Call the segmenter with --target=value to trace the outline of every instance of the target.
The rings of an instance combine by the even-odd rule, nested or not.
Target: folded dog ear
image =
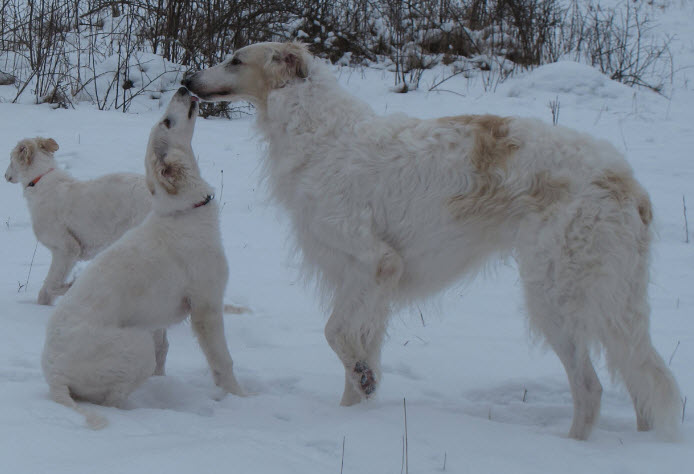
[[[30,140],[23,140],[17,145],[13,151],[13,153],[17,158],[18,162],[22,164],[27,166],[32,163],[35,150],[35,146],[31,142]]]
[[[55,140],[51,138],[38,138],[37,141],[40,147],[44,150],[50,153],[53,153],[59,149],[59,146]]]
[[[273,55],[273,62],[280,64],[285,81],[295,77],[304,78],[308,77],[308,66],[305,59],[307,52],[306,48],[303,44],[296,42],[292,42],[283,44],[281,50],[277,52]]]
[[[174,195],[178,193],[179,187],[186,178],[187,174],[187,169],[182,163],[174,162],[167,162],[162,159],[158,159],[155,165],[154,176],[168,194]]]

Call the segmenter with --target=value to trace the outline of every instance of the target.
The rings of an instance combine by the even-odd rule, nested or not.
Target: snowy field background
[[[31,266],[36,242],[20,186],[3,183],[0,192],[0,473],[138,473],[166,472],[299,473],[394,473],[403,472],[404,398],[407,402],[409,472],[415,473],[686,473],[694,466],[694,407],[684,411],[682,443],[662,443],[649,433],[637,433],[630,397],[620,384],[611,384],[602,359],[596,361],[604,390],[601,419],[587,443],[566,439],[573,410],[566,375],[557,357],[529,338],[515,262],[501,262],[469,284],[452,288],[437,299],[394,316],[383,355],[384,377],[376,399],[352,408],[338,407],[343,385],[343,368],[322,337],[326,316],[311,288],[301,285],[284,215],[270,203],[260,177],[262,151],[249,118],[234,120],[199,120],[193,143],[204,177],[215,186],[222,206],[222,233],[231,272],[225,301],[251,307],[251,314],[226,316],[226,334],[239,380],[255,396],[214,401],[213,380],[187,322],[171,329],[167,376],[150,379],[131,396],[126,410],[95,407],[111,424],[97,433],[86,428],[80,415],[50,401],[40,366],[45,324],[53,309],[34,304],[50,261],[50,253],[39,244]],[[446,83],[447,92],[425,92],[444,70],[427,71],[420,91],[403,94],[390,93],[392,74],[384,70],[334,68],[343,86],[382,113],[403,112],[423,118],[465,113],[534,116],[551,122],[550,100],[560,101],[559,123],[609,140],[624,152],[653,200],[658,237],[654,247],[651,285],[652,333],[655,345],[674,371],[684,395],[694,400],[694,242],[685,243],[682,196],[689,204],[690,240],[694,239],[694,96],[694,36],[690,22],[694,6],[683,0],[658,14],[659,28],[674,35],[672,46],[676,71],[671,98],[614,83],[589,67],[567,62],[548,65],[506,81],[492,93],[484,93],[480,81],[459,76]],[[55,138],[61,147],[55,156],[61,166],[82,180],[121,170],[144,173],[143,160],[149,129],[158,119],[170,96],[139,106],[140,115],[98,111],[88,104],[69,111],[45,106],[0,103],[0,139],[7,166],[10,151],[19,139],[38,135]],[[13,98],[15,89],[1,85],[0,97]]]

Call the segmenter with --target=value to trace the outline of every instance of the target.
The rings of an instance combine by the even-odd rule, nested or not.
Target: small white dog
[[[73,399],[82,399],[98,404],[118,406],[155,370],[156,351],[151,332],[182,321],[190,314],[193,329],[210,366],[215,383],[226,392],[243,394],[234,376],[232,360],[227,348],[223,324],[223,297],[228,275],[227,263],[222,246],[218,217],[218,207],[213,199],[212,189],[201,177],[191,145],[198,104],[183,87],[173,97],[162,120],[152,128],[145,160],[147,185],[152,195],[152,212],[141,225],[134,228],[93,260],[58,305],[48,324],[42,364],[52,399],[84,414],[89,426],[96,428],[105,425],[105,419],[78,406]]]
[[[401,115],[377,116],[371,108],[341,89],[330,71],[297,43],[261,43],[242,48],[222,64],[186,77],[182,83],[204,100],[251,100],[257,107],[257,124],[268,143],[267,166],[271,188],[276,200],[288,210],[307,270],[317,273],[332,302],[332,312],[324,334],[346,368],[342,405],[351,405],[373,394],[380,379],[380,352],[391,308],[434,294],[466,274],[477,271],[490,257],[511,253],[518,261],[532,327],[543,335],[565,366],[574,400],[574,416],[569,436],[585,440],[599,415],[602,388],[590,359],[591,348],[603,346],[609,369],[624,381],[635,406],[638,430],[654,429],[668,437],[677,437],[681,400],[676,380],[650,342],[647,292],[652,213],[648,195],[634,178],[630,166],[612,145],[565,128],[548,126],[537,120],[491,116],[463,116],[422,120]]]
[[[38,296],[38,304],[50,305],[55,296],[64,294],[70,286],[65,280],[78,260],[89,260],[120,237],[129,229],[142,222],[150,210],[151,202],[144,176],[127,173],[110,174],[90,181],[78,181],[59,168],[53,154],[60,148],[54,139],[37,137],[20,141],[11,153],[10,164],[5,174],[6,180],[13,183],[21,182],[30,212],[34,232],[38,240],[52,252],[52,260],[49,270]]]

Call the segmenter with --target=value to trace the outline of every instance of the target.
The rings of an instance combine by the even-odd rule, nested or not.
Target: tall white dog
[[[122,238],[94,259],[58,305],[49,322],[42,360],[43,370],[53,399],[84,414],[90,427],[102,427],[106,420],[77,405],[72,397],[100,404],[118,406],[154,371],[156,353],[151,332],[182,321],[190,314],[193,329],[210,366],[215,383],[227,392],[240,395],[242,391],[233,374],[233,363],[226,344],[223,325],[223,297],[228,275],[227,263],[222,246],[218,217],[218,207],[213,200],[211,187],[201,178],[191,145],[198,104],[182,87],[174,96],[162,120],[153,127],[145,159],[147,185],[152,195],[152,212],[142,224],[126,233]]]
[[[55,296],[64,294],[70,285],[66,283],[66,278],[78,260],[89,260],[120,237],[129,229],[142,222],[150,210],[151,200],[145,184],[144,176],[126,173],[111,174],[90,181],[78,181],[59,168],[54,158],[54,153],[59,147],[55,140],[37,137],[20,141],[11,153],[10,164],[5,174],[6,181],[22,184],[32,220],[33,229],[37,239],[52,252],[52,260],[49,270],[38,296],[38,304],[50,305]]]
[[[652,213],[648,195],[636,181],[628,164],[612,145],[565,128],[548,126],[536,120],[490,116],[462,116],[422,120],[401,115],[377,116],[369,106],[340,89],[333,75],[300,44],[263,43],[244,47],[222,64],[187,77],[182,83],[204,100],[250,99],[257,107],[257,124],[268,143],[267,167],[274,198],[289,211],[307,269],[317,273],[332,301],[332,314],[325,328],[326,339],[344,364],[346,377],[342,405],[351,405],[372,395],[380,379],[380,352],[391,307],[434,294],[462,276],[476,270],[492,256],[511,253],[518,261],[532,326],[543,335],[565,365],[574,401],[574,416],[569,436],[585,440],[599,415],[602,388],[590,358],[591,347],[603,345],[610,370],[624,381],[634,402],[639,430],[655,429],[667,436],[676,436],[681,403],[677,382],[650,342],[647,292]]]

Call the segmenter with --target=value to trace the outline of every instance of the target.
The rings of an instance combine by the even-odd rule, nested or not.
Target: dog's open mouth
[[[195,96],[191,96],[191,102],[188,113],[188,119],[192,118],[194,113],[196,113],[199,99]]]

